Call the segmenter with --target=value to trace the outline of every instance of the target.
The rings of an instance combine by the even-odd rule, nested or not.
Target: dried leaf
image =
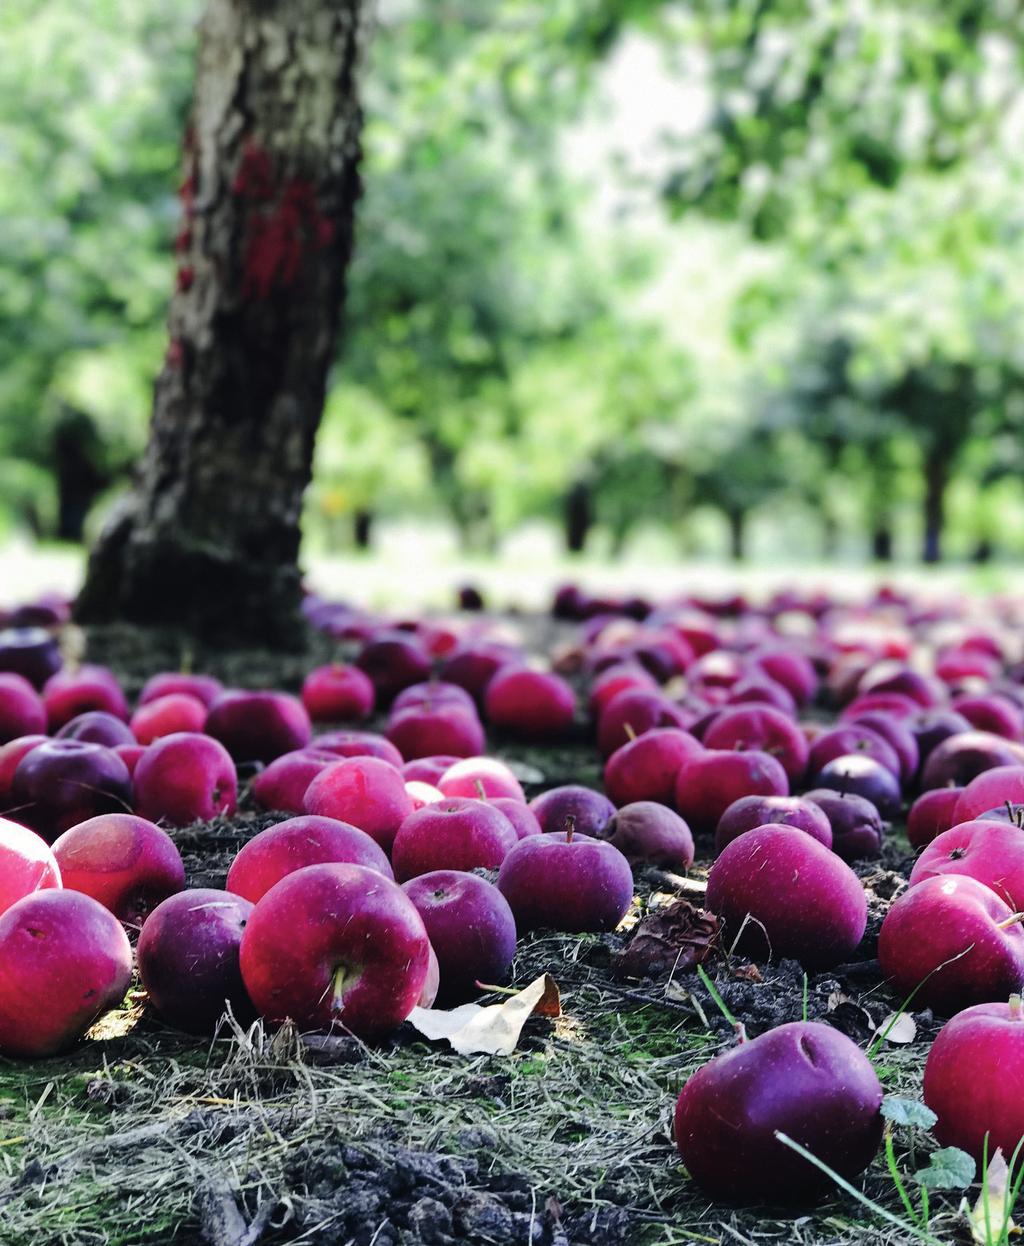
[[[890,1013],[880,1025],[878,1031],[889,1044],[902,1045],[911,1043],[915,1040],[917,1032],[917,1025],[912,1016],[906,1012]]]
[[[997,1149],[988,1166],[981,1195],[968,1217],[973,1241],[981,1246],[986,1246],[1017,1230],[1010,1214],[1013,1205],[1008,1205],[1010,1197],[1009,1184],[1009,1169],[1001,1150]]]
[[[686,900],[678,899],[665,908],[648,915],[635,928],[627,945],[611,957],[611,969],[616,976],[630,978],[656,978],[670,976],[693,968],[704,961],[717,940],[719,925],[718,918]]]
[[[734,979],[750,983],[758,984],[763,982],[764,978],[763,974],[758,966],[752,962],[734,968],[732,975]]]
[[[486,1006],[470,1003],[448,1010],[414,1008],[407,1020],[424,1036],[434,1041],[445,1039],[460,1054],[480,1053],[506,1055],[514,1051],[525,1023],[530,1016],[539,1010],[546,1016],[560,1016],[560,1003],[558,987],[548,974],[544,974],[500,1004]]]

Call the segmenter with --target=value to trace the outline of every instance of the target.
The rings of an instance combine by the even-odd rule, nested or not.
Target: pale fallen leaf
[[[1001,1149],[997,1149],[990,1162],[984,1178],[982,1193],[968,1216],[973,1241],[983,1246],[1016,1232],[1016,1227],[1009,1214],[1013,1207],[1008,1207],[1009,1170]]]
[[[500,1004],[482,1006],[471,1002],[450,1010],[414,1008],[407,1019],[419,1032],[432,1041],[447,1040],[456,1052],[469,1055],[479,1053],[506,1055],[514,1051],[526,1020],[536,1012],[548,1016],[560,1015],[558,986],[549,975],[543,974],[522,990],[512,995]]]
[[[903,1045],[911,1043],[915,1040],[917,1032],[917,1026],[912,1016],[905,1012],[897,1014],[893,1013],[888,1015],[878,1028],[878,1033],[884,1036],[885,1040],[890,1044]]]

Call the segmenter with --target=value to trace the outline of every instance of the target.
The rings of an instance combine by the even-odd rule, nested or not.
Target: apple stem
[[[1014,925],[1024,921],[1024,911],[1014,912],[1011,916],[996,924],[998,929],[1006,929]]]
[[[565,820],[567,829],[566,832],[566,842],[571,844],[575,830],[575,815],[567,814]]]
[[[625,722],[623,725],[623,729],[630,741],[636,740],[637,736],[635,731],[630,722]]]
[[[738,1046],[747,1043],[748,1039],[744,1023],[740,1022],[734,1022],[734,1030]]]
[[[1020,993],[1014,993],[1009,998],[1009,1016],[1011,1020],[1018,1021],[1024,1020],[1024,1002]]]
[[[478,778],[474,782],[475,787],[479,798],[482,801],[486,800],[486,792],[482,780]]]

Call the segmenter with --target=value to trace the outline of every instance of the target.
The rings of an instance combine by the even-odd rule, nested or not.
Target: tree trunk
[[[82,622],[121,620],[180,624],[211,637],[277,642],[298,634],[300,512],[330,363],[334,359],[358,187],[359,131],[356,74],[360,42],[360,0],[209,0],[202,26],[193,115],[185,139],[184,222],[176,243],[179,265],[169,319],[170,345],[156,388],[150,439],[132,494],[108,525],[93,553],[77,613]]]
[[[53,463],[57,494],[57,535],[60,540],[76,543],[83,541],[85,522],[91,507],[105,487],[111,483],[111,476],[97,468],[95,459],[99,457],[96,434],[90,419],[82,413],[66,409],[58,421],[53,442]]]
[[[729,532],[730,557],[735,561],[743,561],[745,557],[746,529],[746,512],[741,510],[735,510],[727,513]]]
[[[373,520],[373,513],[365,509],[358,509],[353,516],[353,539],[356,548],[363,551],[370,549],[372,542]]]
[[[893,540],[892,531],[888,524],[880,523],[875,525],[872,534],[872,555],[875,561],[886,563],[891,562],[893,558]]]
[[[592,520],[592,510],[589,485],[579,480],[570,489],[565,500],[565,535],[567,552],[578,555],[584,551]]]
[[[822,542],[822,555],[826,560],[834,558],[838,551],[840,531],[838,523],[833,515],[826,513],[822,517],[822,528],[821,532]]]
[[[940,448],[929,452],[925,465],[924,534],[922,557],[926,565],[941,562],[942,552],[941,546],[945,515],[945,496],[949,478],[948,455]]]

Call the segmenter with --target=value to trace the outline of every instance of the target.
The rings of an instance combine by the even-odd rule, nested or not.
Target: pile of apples
[[[980,1156],[984,1138],[1010,1155],[1024,1133],[1024,1098],[1005,1089],[1024,1064],[1024,836],[1018,815],[1024,802],[1024,602],[928,602],[885,589],[861,604],[786,592],[766,602],[597,600],[570,586],[557,594],[553,613],[567,624],[541,666],[507,626],[485,618],[387,620],[310,595],[306,615],[354,658],[311,670],[299,693],[226,689],[208,675],[159,672],[146,683],[133,710],[112,671],[93,665],[64,668],[57,640],[67,607],[50,599],[14,613],[0,639],[0,1054],[35,1057],[63,1050],[124,997],[135,965],[152,1004],[170,1025],[209,1033],[224,1012],[377,1038],[397,1028],[416,1005],[457,1004],[509,976],[519,937],[533,930],[614,931],[632,905],[636,866],[681,872],[710,857],[705,904],[720,920],[723,951],[759,961],[791,956],[816,971],[856,957],[867,926],[867,893],[853,865],[881,854],[890,824],[903,818],[918,860],[879,932],[879,967],[898,995],[951,1017],[929,1056],[924,1097],[938,1114],[937,1137]],[[678,1096],[675,1140],[691,1176],[715,1197],[806,1198],[821,1188],[817,1170],[775,1138],[782,1131],[848,1178],[868,1166],[882,1138],[881,1086],[864,1052],[827,1024],[795,1023],[742,1042],[698,1071]],[[243,797],[283,818],[244,844],[219,889],[188,889],[173,829],[236,811],[240,771],[258,770]],[[604,792],[569,784],[527,800],[514,766],[488,753],[487,733],[505,744],[591,739],[603,762]]]

